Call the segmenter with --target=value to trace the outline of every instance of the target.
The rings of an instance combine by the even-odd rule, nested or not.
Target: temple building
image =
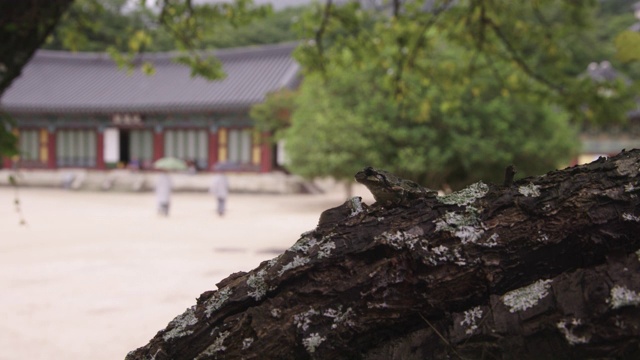
[[[269,140],[269,134],[257,130],[248,114],[252,105],[262,102],[268,93],[285,88],[295,88],[299,82],[299,67],[291,55],[296,43],[286,43],[264,46],[219,50],[213,54],[222,62],[226,77],[220,80],[210,81],[190,75],[191,69],[172,60],[175,54],[165,53],[140,55],[139,64],[150,61],[155,67],[155,75],[145,75],[138,69],[129,72],[119,68],[106,53],[77,53],[39,50],[0,100],[0,109],[15,119],[14,131],[19,137],[20,156],[3,160],[5,169],[18,164],[20,168],[43,169],[71,168],[106,169],[128,166],[150,168],[154,160],[170,156],[193,162],[199,169],[206,170],[218,167],[234,171],[267,172],[272,170],[276,162],[275,147]]]

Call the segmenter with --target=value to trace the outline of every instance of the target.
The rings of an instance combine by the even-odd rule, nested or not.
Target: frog
[[[405,206],[414,199],[420,199],[433,198],[437,197],[438,192],[421,186],[413,181],[401,178],[389,172],[371,167],[367,167],[355,174],[355,180],[364,185],[371,191],[377,204],[387,207],[398,206]]]

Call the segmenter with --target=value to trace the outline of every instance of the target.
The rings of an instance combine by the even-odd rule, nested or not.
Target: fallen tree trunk
[[[596,162],[517,181],[506,181],[504,186],[476,184],[448,196],[416,200],[405,207],[366,206],[354,200],[323,213],[319,227],[303,235],[287,252],[247,273],[234,274],[217,285],[219,290],[202,293],[195,305],[169,323],[148,344],[126,355],[128,360],[139,359],[399,359],[523,359],[640,358],[640,212],[638,208],[640,151],[635,150]]]

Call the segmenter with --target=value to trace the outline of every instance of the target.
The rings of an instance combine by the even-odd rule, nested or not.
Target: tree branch
[[[321,74],[325,74],[324,56],[324,52],[323,37],[331,15],[332,6],[332,0],[327,0],[325,4],[320,26],[315,33],[315,45],[318,50],[318,54]]]
[[[26,65],[36,51],[43,43],[58,23],[62,15],[67,11],[73,0],[7,0],[0,2],[0,96],[21,73],[22,68]]]
[[[483,23],[489,25],[489,26],[500,40],[510,55],[510,60],[514,61],[522,71],[526,73],[531,78],[551,89],[554,90],[560,94],[564,94],[564,90],[561,86],[554,83],[532,69],[527,63],[518,53],[518,52],[513,45],[502,31],[502,29],[489,17],[484,14],[482,20]]]
[[[204,292],[193,307],[174,319],[145,346],[128,354],[126,360],[243,358],[250,359],[357,359],[530,358],[535,347],[535,358],[637,358],[640,347],[640,238],[640,198],[640,149],[584,165],[516,181],[511,186],[475,184],[451,196],[419,199],[398,207],[367,206],[354,199],[323,213],[319,227],[302,235],[289,250],[248,273],[236,273],[217,284],[219,290]]]

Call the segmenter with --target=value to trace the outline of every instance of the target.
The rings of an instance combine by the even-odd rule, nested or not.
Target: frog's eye
[[[375,173],[372,167],[368,167],[364,169],[364,172],[367,177],[370,176],[376,175],[375,174]]]

